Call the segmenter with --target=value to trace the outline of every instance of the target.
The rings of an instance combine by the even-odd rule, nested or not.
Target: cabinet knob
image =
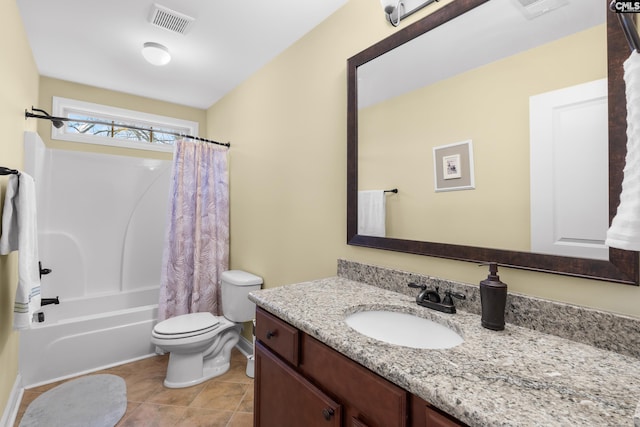
[[[333,409],[331,408],[326,408],[322,410],[323,418],[324,416],[325,420],[329,421],[334,414],[335,413]]]
[[[276,331],[274,331],[268,330],[266,334],[266,338],[268,339],[272,339],[271,338],[276,336]]]

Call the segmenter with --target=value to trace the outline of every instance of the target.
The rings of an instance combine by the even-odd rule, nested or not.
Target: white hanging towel
[[[15,250],[18,250],[18,227],[16,210],[14,205],[17,200],[18,185],[19,179],[18,175],[10,175],[7,185],[5,196],[5,200],[2,217],[2,226],[0,238],[0,255],[5,255]]]
[[[640,55],[637,51],[633,51],[630,56],[624,63],[624,78],[626,86],[627,114],[627,148],[621,194],[617,212],[607,233],[605,244],[610,247],[636,251],[640,250]]]
[[[386,233],[385,222],[386,222],[385,201],[385,195],[383,190],[371,190],[367,191],[358,191],[358,234],[363,235],[381,237],[385,237]]]
[[[7,186],[2,217],[2,234],[0,238],[0,254],[5,255],[18,249],[18,282],[14,306],[14,329],[29,329],[34,312],[40,308],[40,298],[39,255],[38,251],[35,184],[33,178],[22,171],[19,175],[11,175]]]

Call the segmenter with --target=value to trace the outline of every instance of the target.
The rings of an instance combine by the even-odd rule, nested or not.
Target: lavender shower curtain
[[[171,182],[168,221],[163,255],[158,316],[160,320],[187,313],[208,311],[215,315],[221,314],[220,291],[220,277],[222,272],[228,269],[229,249],[229,207],[227,149],[210,143],[181,140],[176,142]]]

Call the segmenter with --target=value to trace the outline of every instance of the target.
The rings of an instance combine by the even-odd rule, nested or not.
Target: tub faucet
[[[59,297],[57,296],[54,298],[42,298],[41,301],[41,306],[43,306],[53,304],[60,304]]]

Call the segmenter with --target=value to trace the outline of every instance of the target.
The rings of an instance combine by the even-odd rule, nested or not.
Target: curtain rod
[[[29,112],[25,108],[25,118],[33,118],[50,120],[55,127],[59,128],[63,126],[65,122],[76,122],[90,124],[96,124],[110,126],[116,125],[115,123],[95,120],[69,119],[71,118],[51,116],[45,111],[31,107],[32,111],[39,111],[44,114],[37,114]],[[230,147],[231,143],[223,143],[191,135],[174,132],[158,130],[157,132],[195,140],[223,146]],[[153,132],[153,128],[147,128],[130,125],[118,124],[117,126],[129,129]]]
[[[11,174],[18,175],[19,173],[19,171],[15,169],[8,168],[6,167],[0,166],[0,175],[13,175]]]

